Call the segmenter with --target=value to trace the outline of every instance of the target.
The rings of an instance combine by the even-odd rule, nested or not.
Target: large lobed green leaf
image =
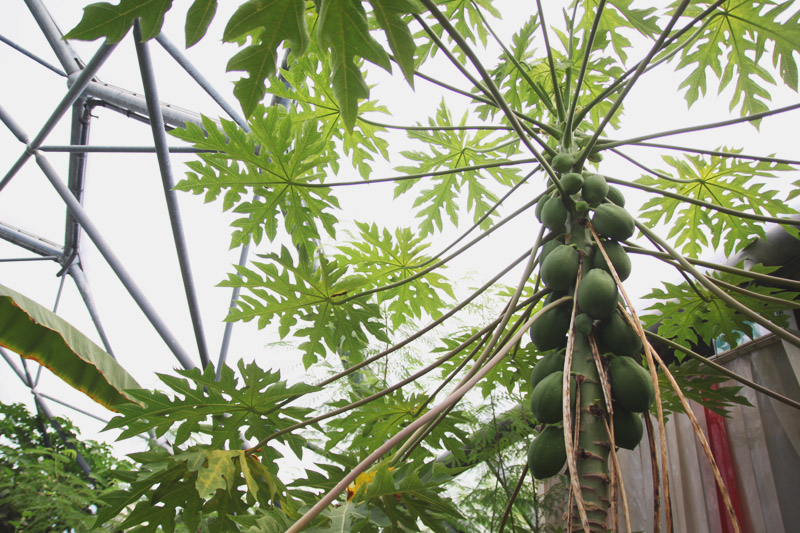
[[[126,390],[140,387],[133,377],[107,353],[70,324],[47,309],[30,299],[0,284],[0,345],[13,351],[25,358],[35,360],[76,389],[81,391],[106,408],[117,411],[121,405],[135,400]]]
[[[84,9],[84,14],[79,24],[65,35],[65,39],[93,40],[104,36],[109,43],[119,42],[127,33],[136,19],[140,20],[143,40],[147,40],[155,37],[160,33],[166,12],[172,7],[172,0],[122,0],[116,5],[103,2],[88,5]]]
[[[662,157],[674,172],[660,172],[667,177],[642,176],[636,182],[745,213],[765,214],[773,216],[797,213],[777,196],[777,191],[767,186],[764,182],[776,178],[776,172],[791,171],[792,167],[788,165],[715,156],[710,157],[686,155],[684,159],[667,156]],[[690,257],[697,257],[706,248],[718,249],[721,245],[727,257],[739,251],[757,237],[765,238],[765,230],[762,222],[716,211],[709,208],[685,202],[677,198],[654,196],[641,207],[641,215],[648,227],[653,228],[668,223],[671,228],[668,237],[673,239],[677,248]],[[670,176],[677,173],[677,179]]]

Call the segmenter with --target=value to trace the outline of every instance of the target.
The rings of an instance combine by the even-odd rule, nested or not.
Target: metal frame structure
[[[7,46],[66,79],[66,91],[42,127],[31,138],[0,101],[0,121],[20,143],[18,147],[4,147],[5,152],[18,150],[20,155],[9,169],[0,169],[0,195],[25,166],[35,164],[64,203],[66,220],[63,244],[55,243],[6,222],[0,212],[0,238],[36,255],[32,257],[0,257],[0,262],[31,261],[53,261],[60,265],[60,281],[54,312],[66,277],[72,278],[106,351],[114,357],[113,343],[103,326],[101,316],[93,300],[90,280],[81,264],[84,237],[88,237],[183,369],[212,363],[190,260],[184,224],[175,193],[171,154],[199,152],[193,148],[168,146],[166,131],[191,123],[202,126],[201,114],[161,102],[159,98],[149,42],[142,42],[138,24],[125,39],[134,39],[138,65],[145,95],[100,81],[97,76],[106,60],[115,52],[116,45],[101,44],[90,60],[85,63],[64,36],[42,0],[25,0],[26,5],[60,64],[56,66],[26,49],[5,36],[0,35],[0,47]],[[103,229],[84,208],[87,160],[92,153],[156,153],[173,239],[196,345],[190,350],[183,346],[104,236]],[[150,124],[154,146],[90,146],[89,137],[93,109],[99,107],[109,109],[137,121]],[[20,357],[20,367],[8,351],[0,349],[0,354],[10,369],[30,391],[38,410],[46,416],[58,431],[47,404],[51,400],[98,420],[104,420],[86,410],[38,390],[41,367],[33,374],[27,361]],[[239,126],[248,130],[246,122],[179,49],[162,34],[155,40],[211,99]],[[49,136],[70,111],[70,145],[44,145]],[[226,322],[216,362],[218,372],[226,360],[232,333],[232,322]],[[68,153],[67,169],[59,169],[49,158],[50,153]],[[247,244],[239,252],[239,265],[246,264],[249,252]],[[232,308],[240,295],[236,288],[231,295]],[[84,461],[81,467],[89,474]]]

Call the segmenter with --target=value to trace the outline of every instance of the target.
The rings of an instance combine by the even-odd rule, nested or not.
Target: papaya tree
[[[213,116],[170,133],[202,151],[176,186],[236,213],[231,246],[251,243],[264,249],[257,259],[235,267],[221,285],[243,291],[227,318],[277,329],[308,370],[308,378],[293,384],[254,363],[183,371],[161,379],[172,392],[138,390],[110,424],[128,437],[145,431],[172,435],[169,447],[133,456],[142,468],[128,490],[110,493],[98,525],[122,512],[124,527],[172,528],[177,520],[193,528],[203,519],[217,530],[300,531],[458,530],[479,523],[489,529],[535,530],[532,481],[567,473],[564,530],[601,531],[618,528],[620,501],[616,450],[660,441],[660,454],[651,446],[656,491],[668,491],[664,407],[692,414],[685,397],[736,402],[735,389],[712,389],[723,378],[755,386],[694,352],[693,346],[722,339],[732,345],[754,323],[798,347],[800,338],[786,329],[798,284],[762,267],[701,262],[701,253],[733,257],[775,224],[795,234],[796,161],[738,146],[680,146],[662,138],[746,126],[755,131],[800,105],[773,106],[773,88],[796,92],[800,12],[791,2],[676,1],[667,6],[643,7],[630,0],[514,3],[438,0],[249,0],[236,7],[223,27],[222,40],[239,46],[227,70],[244,73],[233,88],[247,124]],[[714,90],[729,102],[726,116],[667,129],[648,122],[648,133],[629,132],[628,108],[642,83],[665,72],[666,93],[680,94],[695,112]],[[154,39],[171,13],[171,2],[92,3],[66,38],[118,42],[134,27],[137,40]],[[447,493],[454,475],[478,463],[495,470],[504,510],[491,523],[463,515]],[[444,269],[498,237],[515,260],[465,297]],[[367,204],[377,187],[393,187],[394,200],[410,202],[415,223],[406,228],[391,219],[359,220],[341,207],[351,193]],[[373,95],[392,84],[440,92],[431,117],[413,124],[403,122],[404,102]],[[196,0],[186,14],[186,46],[203,38],[215,17],[216,1]],[[319,463],[292,480],[278,468],[280,459],[305,449],[318,453]],[[676,268],[685,281],[645,291],[654,283],[643,258]],[[669,347],[707,379],[681,380],[682,365],[669,365],[653,347],[656,342]],[[724,484],[705,444],[722,496],[729,507]],[[656,300],[641,317],[641,297]],[[654,115],[665,94],[648,101]]]

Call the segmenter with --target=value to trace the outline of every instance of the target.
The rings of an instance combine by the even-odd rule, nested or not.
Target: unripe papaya
[[[567,194],[571,195],[576,193],[580,191],[584,183],[584,177],[579,173],[572,172],[565,174],[561,177],[560,182],[563,188]]]
[[[576,215],[580,217],[585,217],[589,210],[589,204],[583,200],[580,200],[575,202],[574,210]]]
[[[609,364],[609,374],[611,385],[611,390],[614,400],[625,409],[632,412],[647,412],[654,401],[655,396],[654,389],[649,372],[632,358],[628,357],[614,357]]]
[[[604,177],[598,174],[589,174],[585,179],[581,193],[584,200],[591,206],[600,204],[605,198],[608,191],[608,185]]]
[[[534,478],[539,479],[543,479],[551,477],[557,474],[563,467],[566,462],[566,451],[564,437],[562,428],[554,426],[548,426],[541,432],[535,438],[529,447],[528,454],[528,466]]]
[[[552,197],[544,205],[541,212],[541,221],[544,226],[553,231],[562,231],[564,228],[566,220],[567,220],[568,212],[561,199],[562,198]]]
[[[625,198],[621,191],[617,188],[613,186],[609,186],[609,188],[606,196],[609,201],[623,208],[625,204]]]
[[[584,335],[588,336],[591,334],[593,326],[593,321],[592,317],[585,313],[579,313],[575,318],[574,325],[576,330]]]
[[[639,415],[631,412],[625,409],[618,404],[614,404],[613,423],[615,444],[621,448],[632,450],[636,448],[642,439],[643,433],[643,423]]]
[[[601,269],[595,268],[589,270],[583,277],[578,288],[576,296],[578,305],[582,312],[589,314],[593,319],[602,319],[610,317],[616,308],[617,304],[617,288],[614,279],[605,271]]]
[[[553,239],[544,243],[540,248],[539,264],[542,264],[549,253],[559,246],[563,245],[564,243],[557,239]]]
[[[545,194],[538,199],[535,210],[535,214],[536,218],[540,223],[542,221],[541,212],[543,208],[547,201],[551,198],[549,194]]]
[[[549,289],[556,291],[567,290],[575,281],[577,275],[579,264],[579,256],[574,247],[561,244],[548,253],[541,265],[540,273],[542,280]]]
[[[618,242],[614,241],[607,241],[602,243],[604,249],[621,281],[623,281],[628,278],[631,272],[631,262],[629,256]],[[604,257],[600,250],[596,248],[593,258],[593,264],[594,268],[600,268],[610,273],[610,270]]]
[[[557,371],[563,371],[565,359],[565,353],[561,352],[552,352],[547,354],[536,363],[533,369],[531,377],[531,385],[532,389],[547,376]]]
[[[560,422],[563,417],[562,400],[563,396],[562,391],[563,371],[556,371],[542,379],[533,390],[531,397],[531,410],[533,414],[539,422],[549,424]],[[575,400],[575,387],[574,380],[570,380],[570,388],[571,402],[574,407]]]
[[[634,234],[635,226],[632,216],[623,208],[615,204],[609,203],[605,203],[596,207],[592,219],[592,223],[596,231],[601,235],[620,241],[628,239]]]
[[[574,164],[576,159],[574,155],[570,153],[565,152],[561,152],[553,157],[551,165],[555,171],[562,172],[569,172]]]
[[[538,350],[543,352],[562,348],[566,346],[571,316],[571,306],[567,304],[563,304],[542,314],[533,324],[530,329],[530,336],[532,341]],[[544,304],[550,303],[547,299]]]
[[[621,356],[632,356],[637,353],[642,349],[642,342],[637,333],[625,320],[619,312],[615,312],[611,317],[600,322],[597,329],[597,337],[601,350],[605,353],[609,352]]]

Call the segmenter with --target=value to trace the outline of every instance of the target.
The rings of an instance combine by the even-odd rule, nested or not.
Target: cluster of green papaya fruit
[[[618,308],[620,296],[609,265],[597,244],[602,246],[621,282],[631,274],[631,261],[620,242],[633,236],[635,228],[634,220],[624,208],[625,198],[619,190],[609,185],[601,174],[574,171],[575,159],[573,154],[559,153],[551,161],[552,168],[558,173],[560,186],[542,197],[536,207],[536,217],[550,231],[539,253],[540,279],[550,291],[544,302],[546,306],[567,295],[572,295],[577,305],[573,334],[573,358],[592,358],[590,336],[607,362],[613,400],[613,424],[616,446],[628,449],[635,449],[643,435],[642,420],[638,413],[647,412],[655,397],[649,372],[639,363],[642,343],[637,332],[627,322]],[[557,474],[566,462],[565,442],[562,426],[562,409],[565,351],[572,321],[572,303],[549,309],[536,320],[530,330],[531,340],[539,352],[547,352],[535,365],[531,379],[531,411],[545,427],[533,441],[529,449],[528,463],[534,477],[540,480]],[[588,220],[602,240],[598,244],[592,240],[586,226]],[[570,390],[574,408],[574,377]],[[583,273],[580,282],[576,287],[579,271]]]

